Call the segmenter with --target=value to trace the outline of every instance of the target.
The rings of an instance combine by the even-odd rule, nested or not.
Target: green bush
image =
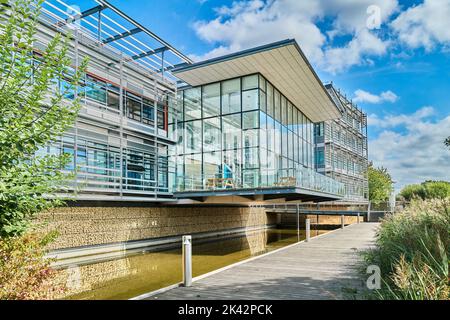
[[[431,199],[444,199],[450,197],[450,183],[443,181],[428,181],[418,185],[410,185],[405,187],[400,193],[401,198],[407,201],[410,201],[414,199],[420,199],[424,200]]]
[[[65,288],[55,285],[56,271],[50,267],[51,260],[45,258],[46,250],[44,249],[48,243],[54,239],[54,234],[43,235],[35,233],[28,233],[21,236],[6,238],[0,238],[0,300],[47,300],[60,296],[65,292]]]
[[[375,249],[367,251],[365,255],[365,265],[376,265],[380,267],[383,282],[381,289],[374,292],[369,296],[378,299],[418,300],[448,300],[450,296],[449,273],[450,240],[449,236],[450,226],[450,199],[444,200],[419,200],[415,201],[401,213],[389,217],[383,221],[377,235]]]

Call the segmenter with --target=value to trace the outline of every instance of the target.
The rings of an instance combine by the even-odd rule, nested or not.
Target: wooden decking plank
[[[378,224],[357,224],[312,240],[308,243],[304,242],[272,254],[237,265],[227,270],[213,274],[195,282],[191,288],[179,287],[149,298],[161,300],[195,300],[199,299],[230,300],[273,299],[277,300],[294,299],[312,299],[316,300],[329,299],[340,299],[347,298],[343,290],[351,288],[360,288],[364,282],[359,278],[356,268],[359,262],[359,252],[372,246]]]

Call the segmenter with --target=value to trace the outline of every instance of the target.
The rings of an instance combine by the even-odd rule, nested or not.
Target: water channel
[[[84,300],[129,299],[182,281],[181,258],[181,247],[168,250],[158,251],[147,251],[137,254],[136,253],[112,260],[77,266],[72,266],[61,271],[64,275],[65,280],[72,293],[67,299]],[[193,277],[198,276],[240,261],[278,249],[294,243],[298,241],[297,231],[286,229],[267,229],[230,237],[205,240],[193,241]],[[327,230],[311,230],[312,237],[328,232]],[[304,240],[305,234],[301,231],[299,240]]]

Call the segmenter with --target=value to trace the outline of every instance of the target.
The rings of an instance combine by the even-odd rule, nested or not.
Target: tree
[[[444,142],[446,146],[450,147],[450,137],[449,137],[444,141],[446,142]]]
[[[400,194],[401,197],[408,201],[415,199],[431,200],[432,199],[445,199],[450,197],[450,182],[442,181],[426,181],[421,184],[411,185],[404,187]]]
[[[43,52],[35,52],[34,47],[38,21],[43,1],[24,0],[0,1],[1,15],[0,20],[0,237],[9,237],[22,235],[29,228],[32,217],[39,212],[63,204],[63,200],[55,197],[48,197],[57,191],[65,189],[69,177],[60,170],[65,167],[70,160],[67,154],[39,156],[37,151],[53,143],[75,122],[80,106],[80,101],[75,91],[86,68],[87,60],[83,60],[79,67],[71,68],[72,59],[68,56],[70,36],[64,37],[58,34],[50,41]]]
[[[382,168],[375,168],[371,162],[368,169],[369,187],[369,200],[376,204],[389,201],[393,191],[393,181],[391,177],[386,168],[380,167]]]

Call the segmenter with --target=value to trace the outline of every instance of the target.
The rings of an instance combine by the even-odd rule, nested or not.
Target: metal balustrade
[[[264,170],[248,173],[244,173],[242,178],[225,177],[221,174],[211,175],[206,175],[202,174],[196,175],[178,176],[176,179],[176,192],[209,191],[255,189],[297,188],[312,191],[325,193],[342,197],[345,196],[345,185],[327,176],[318,173],[312,169],[301,167],[293,169],[268,170]]]

